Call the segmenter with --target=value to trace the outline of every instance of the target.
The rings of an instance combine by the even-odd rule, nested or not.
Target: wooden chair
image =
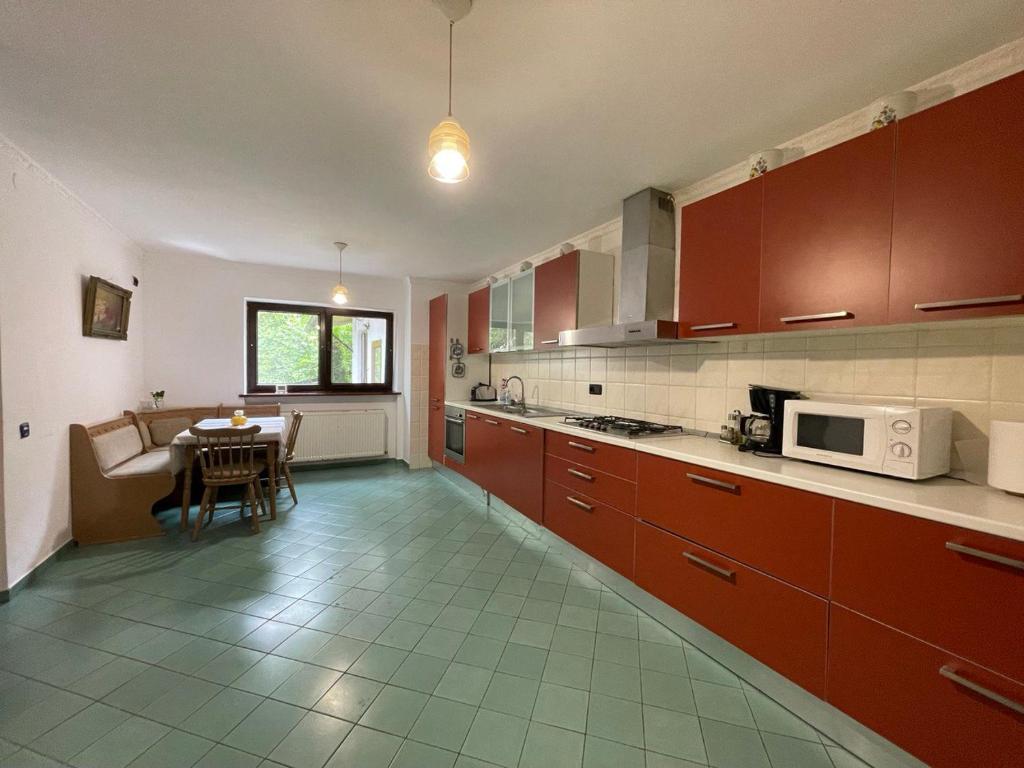
[[[236,405],[221,403],[218,407],[218,416],[221,418],[227,418],[232,416],[235,410],[243,410],[247,417],[256,417],[281,416],[281,407],[280,403],[266,404],[252,404],[248,405],[236,404]]]
[[[265,467],[265,462],[256,460],[254,436],[262,430],[260,424],[243,428],[225,428],[207,429],[192,427],[189,431],[197,440],[197,451],[205,488],[192,534],[192,540],[196,542],[205,515],[212,522],[217,494],[220,487],[246,485],[246,492],[239,511],[243,517],[246,504],[251,506],[251,527],[254,534],[260,531],[259,517],[263,504],[263,495],[258,477]]]
[[[282,479],[286,482],[294,504],[298,502],[294,483],[289,465],[294,458],[295,452],[295,447],[304,413],[294,409],[291,413],[291,420],[287,437],[279,457],[278,480],[278,488],[282,485]]]

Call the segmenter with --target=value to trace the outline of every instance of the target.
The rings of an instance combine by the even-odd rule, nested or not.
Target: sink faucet
[[[510,405],[519,407],[522,413],[526,414],[527,406],[525,396],[525,385],[522,379],[517,375],[506,378],[506,387],[513,380],[519,380],[521,392],[521,399],[517,402],[511,395],[511,390],[509,390],[509,395]]]

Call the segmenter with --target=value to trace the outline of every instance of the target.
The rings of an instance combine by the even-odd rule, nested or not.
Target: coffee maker
[[[786,400],[801,399],[802,395],[799,391],[766,387],[759,385],[749,385],[749,395],[752,415],[740,417],[740,431],[744,439],[739,450],[775,455],[781,455],[784,417],[784,404]]]

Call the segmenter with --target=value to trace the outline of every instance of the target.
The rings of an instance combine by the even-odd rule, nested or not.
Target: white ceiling
[[[1024,34],[1024,7],[1019,0],[771,0],[476,0],[472,13],[455,26],[455,113],[472,140],[471,179],[458,186],[439,185],[426,175],[426,135],[446,112],[447,21],[429,0],[0,0],[0,130],[148,251],[196,251],[230,259],[332,269],[336,260],[333,240],[347,239],[346,267],[361,273],[472,279],[617,216],[621,197],[650,184],[673,190],[866,104]]]

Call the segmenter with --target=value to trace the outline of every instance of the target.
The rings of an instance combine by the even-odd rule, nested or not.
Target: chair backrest
[[[199,459],[203,477],[205,482],[234,481],[255,475],[254,449],[255,445],[254,437],[263,429],[259,424],[241,428],[231,427],[208,429],[193,427],[188,431],[197,438]]]
[[[295,447],[304,413],[297,410],[292,410],[291,415],[291,420],[284,453],[284,459],[287,463],[294,459]]]
[[[250,405],[235,405],[222,403],[217,407],[219,417],[224,418],[232,416],[235,410],[243,410],[247,417],[262,416],[281,416],[281,403]]]

